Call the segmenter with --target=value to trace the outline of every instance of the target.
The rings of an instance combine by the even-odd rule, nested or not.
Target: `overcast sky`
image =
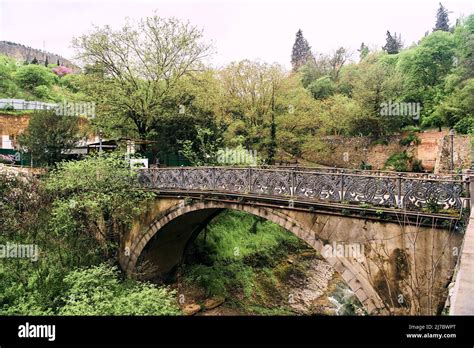
[[[89,31],[93,24],[101,26],[107,24],[119,29],[126,17],[136,19],[152,15],[155,10],[161,17],[175,17],[189,21],[204,30],[205,39],[214,44],[216,52],[211,61],[213,65],[218,66],[243,59],[258,60],[271,63],[276,62],[290,68],[290,57],[296,31],[301,28],[314,53],[329,53],[341,46],[349,48],[357,58],[356,50],[362,41],[371,46],[381,47],[384,43],[386,29],[401,34],[406,47],[415,42],[434,26],[439,0],[159,0],[136,0],[132,1],[90,0],[75,1],[69,0],[32,1],[20,0],[0,0],[0,40],[8,40],[62,55],[67,58],[72,58],[75,52],[71,47],[71,39]],[[474,13],[474,0],[442,0],[443,5],[450,11],[450,23],[453,24],[458,17]]]

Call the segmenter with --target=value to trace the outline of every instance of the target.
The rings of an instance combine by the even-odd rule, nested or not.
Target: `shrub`
[[[410,158],[406,152],[405,151],[400,153],[396,153],[390,156],[387,160],[384,166],[384,169],[387,169],[396,171],[405,172],[409,170],[409,162]]]
[[[334,94],[335,90],[335,86],[330,77],[326,76],[325,76],[316,80],[309,85],[309,89],[312,95],[315,99],[323,99],[328,97]]]
[[[61,162],[50,174],[46,181],[47,192],[55,199],[52,210],[52,217],[50,223],[51,229],[57,230],[59,234],[75,232],[81,235],[91,236],[102,242],[112,237],[112,233],[117,234],[129,227],[131,222],[141,211],[142,203],[151,198],[154,194],[138,190],[131,189],[136,183],[136,172],[130,170],[121,153],[116,153],[99,156],[92,156],[80,161]]]
[[[465,117],[467,118],[463,118],[455,124],[453,128],[457,133],[464,134],[470,134],[474,129],[474,117]]]
[[[46,67],[33,64],[29,65],[21,66],[17,71],[15,75],[17,81],[19,86],[29,91],[33,91],[35,87],[43,85],[49,87],[55,82],[56,76]]]
[[[147,283],[142,283],[130,280],[123,281],[119,279],[120,274],[117,268],[106,264],[83,269],[79,269],[71,272],[63,279],[67,289],[63,298],[65,305],[60,309],[59,314],[64,315],[176,315],[180,313],[176,300],[174,292],[165,287],[160,287]]]
[[[412,144],[417,145],[420,143],[420,139],[417,136],[417,135],[411,132],[408,135],[400,140],[400,145],[404,146],[408,146]]]
[[[73,71],[72,69],[64,66],[59,66],[51,69],[57,76],[61,77],[72,73]]]
[[[409,125],[404,127],[400,130],[403,132],[420,132],[421,130],[421,128],[419,126]]]
[[[214,264],[211,268],[207,266],[198,264],[190,267],[187,271],[185,275],[185,281],[188,285],[195,284],[205,289],[207,296],[218,296],[227,297],[227,290],[226,286],[228,285],[229,276],[225,274],[225,270],[222,265],[218,264]]]
[[[48,86],[42,85],[38,86],[33,89],[33,94],[40,99],[45,100],[49,99],[50,94],[50,90]]]

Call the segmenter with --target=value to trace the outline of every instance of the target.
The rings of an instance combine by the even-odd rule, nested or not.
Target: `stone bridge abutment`
[[[342,277],[369,313],[380,313],[431,314],[439,311],[439,304],[444,302],[445,289],[451,278],[457,259],[454,251],[462,244],[462,235],[455,232],[452,224],[426,223],[422,224],[407,220],[403,214],[389,221],[356,215],[300,209],[289,206],[257,204],[243,200],[224,200],[167,195],[158,195],[153,201],[148,203],[142,215],[136,221],[130,231],[122,237],[119,258],[119,262],[128,275],[144,279],[170,276],[182,260],[188,247],[200,231],[217,215],[225,209],[239,210],[267,219],[286,229],[314,248]],[[337,254],[327,255],[324,248],[328,245],[349,245],[362,245],[364,253],[363,258]]]

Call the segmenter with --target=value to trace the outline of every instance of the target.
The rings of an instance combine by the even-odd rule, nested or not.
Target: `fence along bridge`
[[[369,313],[432,314],[437,312],[446,299],[445,290],[451,279],[458,257],[448,252],[461,246],[464,236],[457,232],[458,223],[469,206],[470,181],[459,176],[438,176],[425,174],[348,170],[328,168],[235,167],[167,167],[167,168],[139,169],[138,178],[141,187],[156,192],[155,199],[145,203],[144,211],[135,221],[131,229],[121,236],[119,262],[128,275],[143,279],[172,276],[195,238],[213,218],[225,209],[241,210],[274,222],[297,236],[315,249],[342,277]],[[362,244],[365,254],[363,259],[323,254],[324,246],[334,244]],[[399,304],[399,295],[408,300]]]
[[[143,187],[162,191],[164,193],[188,194],[205,193],[230,195],[276,203],[286,202],[288,206],[307,206],[318,202],[317,207],[343,206],[368,210],[372,209],[392,211],[405,211],[408,215],[435,216],[442,218],[460,218],[463,208],[469,208],[470,177],[464,179],[454,175],[441,175],[357,170],[345,170],[333,168],[321,168],[235,167],[175,167],[140,170],[139,181]]]

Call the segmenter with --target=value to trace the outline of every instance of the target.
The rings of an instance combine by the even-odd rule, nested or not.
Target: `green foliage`
[[[79,136],[78,121],[77,117],[57,115],[54,111],[38,111],[32,115],[26,131],[19,138],[20,145],[26,147],[32,155],[36,165],[52,165],[65,158],[65,153],[73,148],[79,140]]]
[[[118,269],[106,264],[72,271],[64,278],[65,290],[63,299],[64,305],[59,311],[59,315],[176,315],[180,313],[177,303],[175,292],[163,287],[159,288],[151,284],[120,280],[120,275]]]
[[[393,154],[386,160],[384,167],[384,169],[392,170],[400,172],[412,171],[413,172],[423,172],[424,170],[421,160],[415,159],[405,151]]]
[[[405,86],[403,96],[404,100],[418,102],[422,103],[423,107],[421,115],[424,125],[439,125],[445,123],[434,112],[437,106],[443,98],[445,93],[444,88],[444,84],[449,73],[452,71],[455,54],[455,43],[453,34],[442,31],[437,31],[422,39],[419,45],[401,53],[397,67],[404,76],[404,82]],[[423,118],[428,118],[427,122]]]
[[[82,76],[78,74],[67,74],[60,78],[59,83],[60,81],[60,84],[74,93],[78,93],[80,91],[81,87]]]
[[[344,135],[358,135],[359,126],[356,125],[362,123],[362,119],[366,118],[363,113],[359,104],[348,97],[340,94],[337,94],[321,102],[322,109],[321,112],[321,119],[323,122],[321,129],[325,134]],[[334,115],[338,115],[338,117],[334,117]]]
[[[423,208],[427,211],[431,213],[436,213],[440,211],[442,207],[438,202],[437,198],[435,197],[430,197],[426,202],[426,206]]]
[[[462,134],[471,134],[474,130],[474,117],[466,117],[468,118],[463,118],[456,123],[453,128],[457,133]]]
[[[205,290],[207,296],[231,297],[238,293],[242,293],[249,304],[253,303],[259,298],[266,297],[266,285],[260,282],[261,277],[276,281],[272,269],[280,259],[284,257],[290,252],[305,249],[306,245],[295,236],[269,221],[240,211],[225,211],[215,218],[211,224],[198,237],[195,242],[192,257],[197,257],[200,261],[184,268],[184,277],[187,285],[196,285]]]
[[[61,234],[53,233],[51,226],[51,203],[52,197],[46,193],[43,182],[36,179],[19,176],[0,175],[0,188],[1,192],[0,207],[2,211],[0,222],[2,226],[2,233],[0,237],[0,244],[4,245],[8,243],[32,244],[37,246],[38,257],[36,261],[28,259],[4,259],[0,265],[0,312],[7,314],[51,314],[60,304],[60,298],[63,288],[62,279],[71,267],[76,267],[93,263],[98,261],[100,253],[100,247],[96,241],[63,228]],[[72,222],[60,220],[56,222],[62,226],[69,226]]]
[[[151,193],[129,189],[136,185],[136,172],[129,169],[128,165],[124,158],[124,154],[116,153],[101,156],[97,155],[89,157],[81,161],[62,162],[54,169],[46,180],[46,190],[55,199],[52,210],[51,229],[59,234],[66,233],[77,233],[90,236],[103,244],[104,248],[108,248],[108,240],[116,234],[130,227],[131,220],[141,212],[141,206],[152,197]]]
[[[203,128],[196,126],[196,141],[187,140],[179,141],[181,145],[180,153],[194,166],[211,165],[217,164],[218,148],[222,141],[210,128]]]
[[[274,251],[278,254],[278,248],[285,244],[289,248],[296,246],[299,242],[298,238],[277,225],[270,222],[239,211],[226,211],[211,223],[209,234],[201,233],[197,240],[197,248],[205,248],[206,252],[209,256],[210,261],[215,262],[231,262],[246,259],[272,257]],[[206,237],[206,244],[199,243]]]
[[[404,127],[400,130],[403,132],[413,132],[411,133],[421,132],[421,128],[419,126],[409,125]]]
[[[83,94],[78,83],[82,78],[80,74],[70,74],[60,78],[53,73],[51,69],[55,65],[51,64],[47,67],[35,64],[26,64],[22,65],[14,59],[0,55],[0,98],[10,98],[50,102],[74,101],[76,100],[83,101],[87,101],[91,98]]]
[[[459,132],[463,134],[469,133],[470,125],[470,121],[474,116],[474,79],[468,79],[461,84],[456,88],[453,91],[444,101],[437,106],[433,115],[439,118],[440,122],[454,128]]]
[[[334,84],[330,78],[329,76],[325,76],[316,80],[309,85],[308,88],[315,99],[324,99],[330,96],[335,93],[335,88]]]
[[[313,82],[322,77],[325,73],[321,68],[317,66],[316,61],[312,60],[307,61],[304,65],[300,67],[298,71],[301,77],[301,82],[304,88],[308,88],[309,85]]]
[[[247,150],[241,145],[231,149],[227,148],[223,149],[219,149],[217,152],[217,163],[221,165],[238,165],[245,166],[256,165],[259,161],[258,157]]]
[[[84,75],[84,90],[93,97],[97,104],[97,109],[118,126],[125,119],[135,133],[141,138],[151,138],[160,128],[160,119],[179,113],[181,102],[177,101],[183,80],[194,75],[193,71],[201,71],[202,61],[209,52],[210,46],[203,41],[202,31],[188,23],[182,22],[174,18],[161,18],[155,15],[133,22],[129,22],[117,31],[108,26],[96,27],[93,31],[74,40],[74,45],[85,65],[89,65],[88,73]]]
[[[222,266],[221,268],[216,266],[210,267],[204,265],[196,264],[198,265],[193,265],[186,270],[185,281],[186,284],[189,285],[195,284],[205,289],[207,296],[220,296],[225,297],[228,295],[227,288],[229,278]]]
[[[409,171],[409,164],[410,158],[406,152],[402,152],[400,153],[396,153],[390,156],[387,160],[385,164],[384,169],[392,170],[400,172],[404,172]]]
[[[420,142],[420,140],[417,135],[412,132],[411,132],[408,134],[400,140],[400,145],[404,146],[408,146],[414,144],[414,145],[418,145]]]
[[[248,149],[254,149],[263,153],[269,153],[275,139],[272,135],[273,129],[273,118],[277,119],[282,114],[288,112],[288,105],[280,99],[283,90],[284,72],[282,66],[266,64],[246,60],[230,64],[219,73],[219,87],[222,92],[218,110],[227,128],[224,137],[225,145],[231,147],[242,145]],[[275,132],[279,132],[277,126]]]
[[[369,54],[370,50],[369,50],[368,46],[365,45],[364,42],[362,42],[360,47],[357,51],[359,52],[359,56],[360,60],[362,60]]]
[[[13,77],[15,72],[17,68],[17,64],[14,60],[1,55],[0,56],[0,97],[4,97],[8,98],[15,97],[18,92],[18,87],[15,82]]]
[[[88,270],[75,270],[79,267],[91,267],[116,256],[116,246],[114,241],[123,229],[129,229],[132,217],[141,212],[140,207],[151,195],[145,192],[130,189],[134,184],[136,173],[130,170],[122,155],[117,155],[91,157],[81,161],[62,163],[46,177],[40,180],[26,177],[0,174],[0,222],[2,229],[0,244],[12,243],[33,244],[39,246],[39,254],[36,262],[29,259],[6,259],[0,263],[0,313],[8,315],[89,314],[135,314],[139,315],[172,314],[176,312],[170,301],[174,294],[147,284],[131,283],[119,281],[115,270],[109,270],[102,266]]]
[[[30,91],[33,91],[35,87],[42,86],[51,87],[56,80],[57,79],[55,74],[51,72],[51,70],[43,66],[32,64],[30,65],[25,65],[18,68],[15,74],[15,77],[20,87]]]
[[[33,88],[33,94],[41,100],[48,100],[50,95],[50,90],[48,86],[44,85],[40,85]]]
[[[422,165],[422,161],[417,159],[413,159],[412,162],[412,166],[411,170],[414,172],[423,172],[424,170],[424,169]]]

